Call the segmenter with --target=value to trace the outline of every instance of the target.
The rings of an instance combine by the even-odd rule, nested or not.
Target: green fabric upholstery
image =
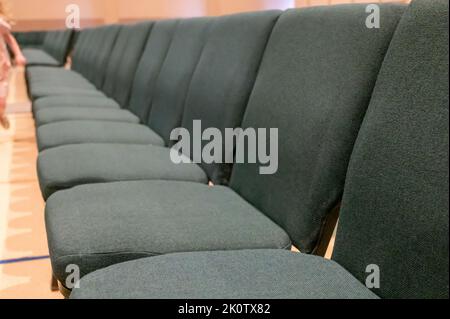
[[[85,89],[96,90],[95,86],[81,75],[73,71],[61,68],[39,67],[29,67],[27,70],[27,79],[29,87],[29,91],[33,99],[36,99],[43,95],[39,90],[72,89]]]
[[[122,263],[87,275],[80,281],[80,288],[73,291],[70,299],[240,299],[376,299],[375,295],[336,263],[318,257],[292,253],[279,250],[254,250],[248,251],[184,253],[161,256]]]
[[[96,108],[90,107],[88,103],[85,107],[68,107],[46,108],[35,113],[35,122],[37,126],[58,122],[78,120],[92,120],[133,123],[138,124],[139,122],[139,118],[127,110],[117,109],[108,107]]]
[[[170,160],[170,150],[164,147],[147,145],[105,144],[85,144],[83,145],[69,145],[47,150],[40,153],[38,159],[38,173],[41,190],[45,200],[55,192],[83,184],[99,183],[115,181],[160,180],[188,181],[206,184],[208,180],[206,175],[197,164],[173,164]]]
[[[75,81],[79,81],[84,80],[82,81],[88,82],[82,75],[74,71],[63,68],[56,68],[45,66],[31,66],[26,69],[27,82],[35,84],[42,81],[53,83],[58,83],[59,80],[67,81],[70,80]]]
[[[180,22],[175,30],[171,44],[155,86],[155,95],[150,120],[165,135],[165,142],[169,145],[168,136],[176,123],[180,121],[187,89],[194,90],[197,95],[191,101],[191,115],[198,102],[205,106],[216,97],[227,92],[222,92],[222,86],[229,81],[232,74],[233,86],[248,81],[249,76],[246,72],[237,77],[233,74],[241,72],[247,67],[251,68],[256,67],[253,59],[262,53],[256,49],[262,50],[266,42],[261,40],[257,30],[261,29],[263,34],[268,36],[271,27],[279,12],[270,12],[265,14],[237,15],[233,17],[221,18],[211,26],[208,19],[191,19]],[[164,150],[161,164],[156,156],[157,164],[153,164],[152,147],[133,154],[135,146],[117,148],[115,144],[101,146],[98,158],[112,157],[123,161],[108,175],[103,174],[104,162],[85,157],[89,162],[80,167],[71,165],[67,162],[55,167],[52,163],[44,163],[48,160],[46,156],[40,156],[39,175],[53,177],[41,184],[44,195],[49,183],[53,192],[83,183],[100,180],[110,182],[145,178],[151,180],[160,178],[159,166],[172,167],[169,149]],[[241,107],[242,100],[238,99],[239,94],[246,95],[232,86],[228,88],[235,100],[231,98],[227,101],[228,108],[222,111],[224,118],[234,119],[234,112]],[[241,59],[245,66],[241,65],[231,73],[223,72],[224,76],[217,72],[221,69],[225,69],[226,65],[222,64],[224,59]],[[233,40],[231,35],[236,34],[233,25],[240,25],[244,19],[248,27],[238,40]],[[175,170],[169,175],[170,179],[191,181],[182,170]],[[93,150],[83,145],[78,145],[71,150],[79,154],[88,154]],[[131,153],[143,165],[130,165],[127,160]],[[204,61],[196,69],[196,80],[191,83],[191,78],[199,58]],[[54,157],[63,156],[64,150],[59,148],[53,153]],[[240,42],[245,42],[249,45],[239,52]],[[68,144],[59,137],[57,146]],[[213,117],[214,110],[205,110],[203,111]],[[39,140],[45,141],[45,137],[38,131]],[[209,181],[202,175],[201,183]],[[227,47],[231,44],[235,45],[232,50]],[[209,81],[207,91],[203,86]],[[221,101],[216,101],[216,106],[218,109]],[[204,40],[207,35],[209,40],[204,44]],[[141,176],[141,171],[150,172]],[[67,141],[71,141],[71,136],[67,136]],[[144,170],[145,162],[149,167]],[[253,76],[253,69],[248,72]],[[60,126],[61,131],[68,131]],[[153,31],[159,26],[157,22]],[[204,46],[203,51],[200,58],[200,52]],[[202,90],[203,97],[199,95]]]
[[[118,102],[113,105],[127,106],[133,78],[142,52],[152,25],[153,24],[149,22],[125,26],[120,29],[120,30],[110,57],[106,71],[105,82],[103,86],[103,92],[108,96]],[[104,106],[101,98],[96,98],[94,103],[86,103],[86,97],[92,94],[83,94],[70,95],[68,99],[58,105],[58,110],[54,110],[54,96],[46,99],[37,99],[39,107],[34,107],[36,115],[36,122],[38,126],[44,124],[66,120],[95,120],[118,121],[137,123],[140,121],[133,114],[127,111],[117,111],[109,113],[104,110],[95,110],[91,112],[87,109],[77,112],[74,108],[77,106],[88,108],[98,105]],[[37,116],[37,109],[48,108],[46,102],[51,104],[52,110],[48,110],[44,112],[45,116]],[[65,106],[71,108],[70,110],[64,110]],[[111,105],[109,101],[105,105]]]
[[[156,84],[150,110],[150,116],[148,122],[150,127],[164,139],[167,145],[171,145],[170,136],[171,131],[181,125],[181,120],[184,109],[184,105],[191,80],[207,38],[212,21],[210,18],[183,19],[178,23],[169,49],[159,74]]]
[[[132,92],[130,97],[129,110],[138,116],[142,123],[146,123],[148,116],[149,110],[152,100],[157,79],[171,43],[172,39],[178,20],[165,20],[156,22],[155,21],[137,69],[133,82]]]
[[[75,95],[86,96],[103,97],[107,97],[100,91],[99,91],[93,87],[91,88],[87,87],[85,88],[75,88],[68,84],[67,87],[53,87],[49,85],[45,87],[41,86],[37,87],[31,86],[30,92],[34,95],[34,99],[51,96],[60,96]]]
[[[179,104],[196,48],[192,46],[185,65],[180,70],[179,91],[169,91],[167,80],[173,70],[163,61],[176,58],[175,48],[184,41],[179,32],[195,32],[179,26],[189,22],[171,20],[155,23],[135,77],[129,106],[142,122],[155,121],[158,132],[137,124],[87,121],[70,121],[43,125],[38,128],[39,157],[38,172],[44,198],[48,199],[45,214],[51,261],[55,277],[64,284],[67,264],[79,265],[82,277],[81,288],[73,291],[72,298],[215,298],[448,298],[449,220],[448,127],[448,0],[416,0],[408,7],[396,4],[380,4],[382,28],[366,29],[366,4],[288,10],[279,17],[279,12],[234,15],[214,19],[190,82],[181,125],[191,130],[192,120],[201,119],[204,127],[278,128],[279,166],[275,175],[260,175],[260,164],[236,164],[228,187],[204,185],[210,177],[215,183],[228,183],[231,167],[226,165],[171,165],[165,139],[170,125],[175,125]],[[304,253],[314,252],[326,216],[344,195],[333,261],[284,251],[293,243]],[[77,54],[79,62],[93,57],[91,46],[110,31],[107,26],[101,31],[87,30]],[[381,288],[371,290],[364,286],[371,264],[380,268]],[[102,76],[92,65],[77,63],[80,73],[91,81]],[[157,113],[170,100],[174,116],[165,127],[166,112]],[[164,90],[178,96],[163,97]],[[61,74],[62,78],[72,81],[72,75]]]
[[[103,96],[71,95],[62,95],[60,96],[51,96],[38,99],[33,103],[33,110],[35,114],[42,110],[50,109],[54,110],[65,107],[70,108],[80,108],[87,107],[91,109],[97,108],[116,109],[120,109],[120,105],[112,99]]]
[[[38,127],[37,132],[37,143],[40,151],[51,148],[64,145],[90,143],[124,143],[139,144],[164,145],[163,139],[146,126],[127,123],[100,121],[69,121],[65,122],[56,122]]]
[[[66,30],[60,30],[47,32],[47,34],[43,44],[43,49],[54,58],[55,58],[59,65],[64,65],[68,52],[71,42],[74,30],[68,29]]]
[[[72,36],[73,32],[72,30],[66,30],[64,31],[50,31],[46,33],[44,41],[41,48],[26,48],[22,51],[27,60],[27,67],[35,65],[62,66],[65,62]]]
[[[98,89],[102,88],[105,81],[106,73],[106,69],[109,62],[109,59],[118,35],[122,27],[118,25],[111,25],[93,29],[91,36],[87,44],[87,49],[85,54],[81,56],[81,61],[74,60],[73,69],[81,74],[88,80],[94,84]]]
[[[36,48],[42,48],[45,38],[47,32],[45,31],[29,31],[27,32],[13,32],[13,35],[16,39],[18,43],[21,48],[27,48],[31,47]]]
[[[277,11],[264,11],[266,12],[238,14],[220,17],[214,20],[206,43],[191,82],[184,108],[184,112],[181,126],[192,132],[193,120],[201,120],[204,128],[214,127],[223,131],[227,128],[239,127],[252,89],[264,50],[273,27],[281,12]],[[209,178],[216,184],[227,184],[232,166],[228,164],[209,164],[201,163],[202,168],[207,172]]]
[[[283,230],[228,188],[214,187],[196,183],[157,181],[143,181],[86,185],[56,193],[48,199],[46,209],[46,226],[54,274],[59,281],[65,282],[67,265],[74,264],[79,265],[82,276],[86,274],[113,264],[134,259],[176,252],[215,250],[236,250],[249,248],[260,249],[290,249],[290,239]]]
[[[366,267],[373,264],[378,265],[381,273],[380,289],[374,289],[375,293],[384,298],[449,298],[449,170],[448,161],[449,139],[449,99],[448,66],[449,60],[448,27],[449,2],[444,0],[430,1],[414,1],[402,20],[393,39],[378,80],[369,109],[354,150],[348,174],[334,259],[363,282],[367,276]]]
[[[46,52],[40,49],[32,48],[28,48],[23,50],[23,54],[25,57],[27,61],[27,66],[36,65],[42,65],[55,66],[60,66],[60,63],[56,59]]]
[[[404,5],[380,4],[380,11],[383,18],[383,27],[377,30],[369,29],[362,22],[366,19],[365,4],[329,6],[289,10],[281,16],[272,33],[243,123],[243,128],[278,128],[278,171],[272,175],[260,175],[260,164],[235,164],[231,184],[234,190],[276,222],[287,231],[296,246],[304,253],[311,253],[316,248],[325,218],[339,202],[342,196],[349,159],[362,121],[365,114],[380,67],[396,26],[405,9]]]
[[[207,183],[208,179],[203,171],[196,164],[194,175],[183,165],[174,165],[170,159],[170,150],[166,148],[158,148],[133,145],[117,145],[80,145],[68,147],[60,147],[52,151],[40,155],[38,170],[41,177],[41,188],[45,198],[51,193],[63,189],[87,183],[149,179],[171,179]],[[209,18],[185,19],[177,25],[171,44],[157,81],[151,116],[151,122],[159,132],[165,134],[165,143],[169,144],[168,138],[169,131],[180,124],[185,99],[191,78],[200,56],[211,23]],[[97,115],[102,116],[108,114],[109,118],[116,115],[108,109],[103,109],[92,112],[74,112],[72,117],[84,115],[91,118]],[[36,113],[36,123],[42,123],[45,119],[59,117],[60,111],[53,108],[44,114],[40,111]],[[59,161],[60,165],[55,165],[54,160],[68,156],[72,158],[82,159],[83,165],[73,165],[66,161]],[[104,158],[114,158],[114,167],[105,164]]]
[[[128,105],[132,83],[140,59],[150,31],[152,26],[152,22],[146,22],[142,23],[123,26],[120,30],[113,48],[108,59],[108,63],[105,72],[105,79],[102,90],[106,95],[114,99],[123,107]]]
[[[72,70],[80,74],[84,77],[81,81],[76,80],[75,82],[58,81],[59,77],[54,75],[57,73],[43,75],[48,80],[43,80],[38,77],[30,78],[29,85],[29,91],[30,95],[33,100],[43,97],[50,96],[71,94],[92,95],[104,94],[96,91],[95,88],[101,88],[105,80],[106,74],[106,69],[110,55],[121,27],[116,25],[106,26],[88,30],[83,32],[85,38],[76,45],[82,47],[74,52]]]

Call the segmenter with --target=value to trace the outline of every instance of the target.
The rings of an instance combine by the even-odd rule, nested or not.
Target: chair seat
[[[42,110],[51,108],[51,109],[67,107],[78,107],[101,108],[116,109],[120,109],[120,105],[114,100],[105,96],[80,95],[72,94],[66,94],[68,95],[53,96],[43,97],[38,99],[34,101],[33,106],[33,113],[35,114]]]
[[[182,253],[141,259],[112,266],[92,273],[81,279],[80,289],[73,289],[71,299],[214,299],[377,299],[378,297],[353,277],[350,273],[334,262],[318,257],[278,250],[248,250],[246,251],[214,252]]]
[[[78,73],[73,71],[62,68],[54,68],[32,67],[28,67],[27,70],[27,76],[29,85],[33,87],[45,86],[54,85],[52,86],[63,87],[69,86],[72,87],[94,87],[94,85]]]
[[[105,97],[104,93],[98,90],[93,86],[82,86],[78,87],[70,85],[65,84],[64,86],[61,86],[49,84],[50,85],[30,85],[29,91],[31,96],[33,100],[44,97],[50,96],[73,95],[79,95],[101,97]]]
[[[41,152],[38,159],[38,171],[41,189],[44,198],[46,199],[55,192],[83,184],[125,181],[150,180],[164,180],[187,181],[208,184],[208,179],[204,171],[197,164],[173,164],[170,158],[170,149],[164,147],[148,145],[104,144],[84,144],[82,145],[69,145],[51,149]]]
[[[27,60],[27,66],[37,65],[41,65],[52,66],[56,67],[61,65],[62,64],[53,57],[46,52],[40,49],[32,48],[28,48],[23,50],[23,53]]]
[[[77,72],[63,68],[59,68],[44,66],[28,66],[26,71],[28,82],[32,81],[43,80],[50,80],[48,81],[63,79],[85,79],[82,75]]]
[[[115,122],[122,122],[138,124],[140,121],[138,117],[129,111],[127,110],[112,108],[95,108],[87,106],[85,107],[69,107],[51,108],[43,109],[35,113],[35,121],[37,126],[58,122],[78,120],[93,120]]]
[[[40,126],[37,130],[37,143],[40,151],[51,148],[65,145],[91,143],[115,143],[119,144],[123,143],[151,145],[157,145],[164,146],[164,140],[147,126],[129,123],[97,121],[68,121],[66,122],[58,122]]]
[[[290,249],[291,243],[285,231],[230,189],[225,187],[210,187],[199,183],[164,181],[139,181],[78,186],[70,190],[58,192],[49,198],[46,208],[46,226],[54,273],[58,280],[65,283],[66,275],[65,268],[71,264],[79,265],[81,275],[118,263],[135,259],[177,252],[253,249]]]

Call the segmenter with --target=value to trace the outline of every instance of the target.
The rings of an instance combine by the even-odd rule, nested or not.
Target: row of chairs
[[[46,226],[53,271],[64,292],[76,298],[448,298],[448,0],[414,0],[410,5],[380,4],[381,28],[368,28],[366,6],[359,4],[239,14],[229,16],[143,22],[131,25],[114,25],[82,30],[74,47],[72,70],[45,66],[28,66],[27,80],[35,118],[39,151],[38,166],[39,181],[46,204]],[[278,129],[278,168],[274,174],[261,175],[259,163],[199,163],[193,158],[178,165],[170,159],[173,129],[181,128],[194,132],[194,122],[200,120],[203,128],[216,128],[223,133],[226,128]],[[323,259],[340,212],[333,261]],[[70,285],[72,267],[79,269],[82,278],[78,285]],[[365,285],[373,269],[379,271],[380,284]],[[235,154],[223,145],[224,158]],[[288,252],[294,245],[301,253]]]
[[[27,32],[19,31],[14,31],[12,34],[22,49],[31,48],[42,48],[44,42],[47,34],[47,31],[25,31]]]
[[[27,66],[51,66],[56,67],[63,66],[72,47],[73,42],[75,39],[75,30],[65,30],[63,31],[49,31],[44,33],[38,32],[31,33],[30,35],[25,34],[23,35],[19,34],[17,35],[19,43],[24,46],[23,53],[27,60]],[[42,38],[42,43],[38,43],[40,38]]]

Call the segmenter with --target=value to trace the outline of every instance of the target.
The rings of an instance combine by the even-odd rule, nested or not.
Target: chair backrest
[[[152,29],[134,77],[131,96],[128,109],[136,114],[144,124],[149,118],[149,111],[154,93],[157,79],[171,43],[178,20],[164,20],[155,22]]]
[[[21,48],[28,48],[30,47],[35,48],[42,47],[47,33],[46,31],[31,31],[27,32],[13,32],[13,34]]]
[[[83,75],[88,79],[100,90],[106,80],[107,65],[118,36],[123,26],[119,25],[108,25],[100,28],[96,28],[90,43],[91,48],[91,58],[85,64],[88,68]]]
[[[239,127],[252,89],[265,47],[274,25],[281,12],[277,11],[266,11],[265,12],[238,14],[216,18],[213,22],[208,38],[193,76],[185,103],[182,122],[182,126],[192,133],[194,120],[201,120],[203,128],[217,128],[223,132],[226,128],[232,128]],[[228,184],[232,165],[226,164],[211,164],[201,163],[202,167],[215,184]]]
[[[202,51],[205,45],[210,28],[212,24],[213,18],[195,18],[182,20],[178,23],[173,39],[156,83],[155,92],[152,102],[149,119],[149,126],[163,138],[167,145],[171,145],[170,137],[171,131],[175,128],[180,126],[186,98],[189,86],[194,72],[199,60]]]
[[[72,59],[72,68],[73,70],[78,72],[81,68],[84,61],[84,57],[87,53],[89,39],[92,34],[93,30],[92,28],[89,28],[85,29],[81,30],[83,31],[79,31],[77,36],[76,37],[76,42],[73,48]]]
[[[372,290],[382,298],[449,298],[449,83],[448,69],[449,65],[448,28],[449,5],[448,0],[414,1],[401,21],[391,44],[378,79],[369,108],[354,149],[349,169],[335,248],[334,259],[365,284],[368,274],[365,270],[380,272],[380,288]]]
[[[77,72],[82,73],[86,72],[86,68],[85,64],[89,62],[90,58],[91,60],[94,47],[92,45],[97,28],[89,28],[87,29],[83,29],[80,33],[76,44],[74,48],[72,59],[72,69]]]
[[[101,89],[106,78],[107,65],[118,34],[122,27],[118,25],[109,25],[91,29],[83,30],[75,48],[72,69],[78,72],[95,85],[99,89]]]
[[[139,61],[141,57],[153,23],[151,22],[146,22],[142,23],[123,26],[119,32],[113,48],[110,54],[106,68],[105,77],[105,81],[101,90],[108,96],[114,99],[123,107],[128,105],[133,79],[136,72]]]
[[[383,27],[379,29],[366,28],[366,5],[352,5],[328,6],[289,10],[282,14],[275,27],[267,47],[243,123],[243,128],[266,129],[266,137],[260,136],[257,144],[270,146],[278,141],[278,168],[274,174],[262,176],[260,169],[263,164],[259,160],[257,164],[235,164],[230,186],[248,201],[287,231],[296,247],[305,253],[311,253],[316,249],[327,215],[339,204],[343,191],[349,159],[364,116],[385,54],[398,22],[405,9],[405,5],[380,4],[380,13],[383,18]],[[278,129],[278,140],[268,141],[270,128]],[[246,142],[241,140],[237,149]]]
[[[57,31],[51,31],[47,33],[43,46],[44,50],[58,61],[61,65],[64,64],[66,59],[73,33],[73,30],[59,30]]]

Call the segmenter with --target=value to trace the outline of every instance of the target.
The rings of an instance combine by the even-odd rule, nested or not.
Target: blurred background
[[[81,11],[81,28],[86,27],[118,22],[122,23],[131,22],[147,19],[159,19],[202,16],[215,16],[240,12],[275,9],[279,9],[348,3],[409,2],[408,0],[302,0],[9,0],[10,10],[16,22],[15,31],[45,30],[65,27],[65,7],[70,4],[77,4]]]

